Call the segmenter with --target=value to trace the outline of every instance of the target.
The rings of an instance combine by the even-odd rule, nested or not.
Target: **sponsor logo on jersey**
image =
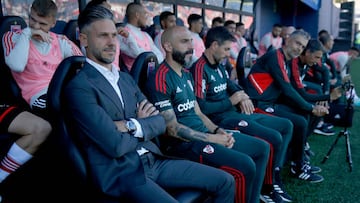
[[[189,101],[189,99],[186,100],[188,101],[182,104],[180,104],[177,106],[177,110],[180,112],[187,111],[193,108],[194,108],[195,104],[195,100]]]
[[[161,108],[159,109],[169,106],[171,106],[170,100],[162,100],[164,101],[159,101],[155,103],[155,106]]]
[[[215,77],[212,75],[210,77],[211,82],[212,81],[216,81]]]
[[[215,93],[218,93],[227,89],[227,84],[225,83],[221,84],[217,86],[216,86],[213,88]]]

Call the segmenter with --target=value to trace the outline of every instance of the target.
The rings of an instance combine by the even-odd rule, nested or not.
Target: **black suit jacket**
[[[124,109],[117,94],[108,81],[89,63],[85,63],[84,66],[74,78],[70,81],[65,90],[65,103],[67,118],[71,128],[75,133],[88,160],[91,175],[93,180],[100,188],[105,193],[112,196],[121,196],[128,187],[135,187],[133,186],[145,183],[144,169],[139,156],[136,150],[143,147],[156,154],[161,154],[160,149],[150,140],[153,138],[165,132],[166,126],[163,117],[159,115],[145,118],[136,118],[137,104],[145,98],[136,84],[130,75],[126,73],[120,72],[120,78],[118,82],[124,103]],[[113,121],[128,119],[135,118],[140,122],[144,135],[143,139],[136,138],[129,134],[118,131]]]

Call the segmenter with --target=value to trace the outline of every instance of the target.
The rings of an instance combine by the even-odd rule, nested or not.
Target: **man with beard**
[[[231,81],[225,67],[221,62],[230,55],[232,43],[236,40],[233,34],[225,27],[217,27],[209,30],[205,43],[206,50],[202,56],[192,66],[190,70],[194,78],[195,86],[195,94],[201,110],[216,124],[226,129],[230,129],[239,130],[244,133],[260,138],[266,141],[271,145],[270,150],[270,155],[261,195],[263,201],[270,199],[275,202],[281,202],[281,198],[285,201],[291,202],[292,198],[285,192],[282,186],[280,176],[280,170],[286,157],[287,147],[291,139],[293,131],[293,127],[291,121],[287,119],[254,112],[254,106],[242,87]]]
[[[89,177],[97,188],[106,195],[115,198],[120,202],[124,196],[130,202],[164,202],[168,203],[177,202],[165,189],[177,189],[190,188],[200,190],[212,196],[214,201],[220,203],[234,201],[235,186],[233,177],[223,171],[186,160],[176,160],[165,157],[160,151],[156,144],[152,142],[154,138],[164,133],[166,128],[164,119],[150,102],[149,103],[129,74],[121,72],[113,63],[116,53],[117,30],[113,21],[113,14],[107,9],[102,6],[91,6],[80,13],[78,20],[80,32],[80,40],[86,49],[87,56],[86,61],[81,69],[67,85],[64,91],[64,97],[66,117],[78,140],[81,145],[81,151],[85,152],[90,173]]]
[[[119,35],[121,45],[120,47],[121,51],[120,54],[122,61],[129,71],[130,71],[134,62],[136,57],[140,54],[147,51],[152,51],[156,55],[159,62],[162,62],[164,58],[161,52],[155,45],[150,35],[140,29],[147,26],[146,23],[149,16],[143,5],[139,3],[130,3],[127,5],[126,12],[127,23],[125,26],[125,30],[129,32],[128,37]]]
[[[266,142],[248,135],[243,134],[238,131],[229,132],[216,125],[205,115],[201,112],[194,93],[194,82],[191,73],[183,67],[191,61],[193,51],[192,36],[188,29],[177,26],[164,31],[162,38],[162,45],[166,53],[166,57],[163,63],[159,66],[157,70],[151,73],[148,79],[148,93],[151,93],[150,99],[164,117],[167,127],[167,135],[161,139],[161,145],[164,151],[171,155],[189,159],[225,170],[234,176],[237,186],[236,191],[235,202],[258,202],[267,162],[269,154],[269,146]]]
[[[314,105],[306,101],[292,86],[290,80],[291,70],[288,64],[290,60],[299,56],[302,52],[309,41],[310,37],[306,32],[299,30],[293,32],[287,40],[285,44],[282,48],[268,52],[257,60],[249,72],[247,83],[247,93],[256,105],[259,108],[270,114],[290,119],[294,127],[292,140],[289,146],[291,150],[291,159],[293,162],[291,169],[291,173],[299,179],[315,183],[323,181],[323,177],[314,173],[322,171],[319,167],[311,166],[304,158],[304,147],[305,147],[309,123],[308,118],[311,113],[317,116],[322,116],[328,113],[328,109],[321,105]]]
[[[282,37],[280,35],[282,30],[282,26],[279,24],[274,24],[272,28],[272,31],[265,34],[261,39],[259,46],[259,53],[258,55],[259,57],[265,54],[269,50],[281,48],[281,47],[283,43],[282,41],[283,41]]]

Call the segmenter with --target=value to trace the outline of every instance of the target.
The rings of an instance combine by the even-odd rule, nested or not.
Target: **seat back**
[[[246,78],[249,72],[252,65],[251,53],[251,49],[248,47],[243,47],[240,51],[238,57],[237,56],[236,67],[238,82],[238,84],[242,86],[242,87],[246,89]]]
[[[22,98],[21,91],[18,85],[14,79],[11,73],[10,68],[6,65],[4,57],[4,50],[3,45],[1,42],[0,57],[0,75],[1,85],[5,85],[7,87],[3,89],[10,90],[6,93],[8,97],[12,99],[10,100],[14,100],[23,104],[26,104],[25,100]],[[11,31],[15,32],[27,27],[27,25],[24,19],[19,16],[4,16],[0,18],[0,33],[1,39],[6,32]]]
[[[67,37],[79,47],[80,47],[79,33],[78,22],[77,24],[77,19],[71,19],[73,20],[69,20],[64,28],[63,34]]]
[[[150,72],[155,70],[158,66],[158,61],[156,55],[152,52],[144,52],[137,56],[137,57],[134,62],[132,67],[130,73],[141,90],[144,92],[147,79]]]
[[[67,24],[67,22],[62,20],[57,20],[55,25],[54,27],[50,29],[50,31],[58,34],[63,34],[64,32],[64,30]]]
[[[80,179],[85,182],[87,178],[87,173],[86,164],[79,149],[76,145],[74,139],[69,132],[65,123],[64,119],[64,115],[62,109],[62,94],[63,90],[66,85],[75,75],[85,61],[85,56],[72,56],[63,60],[59,65],[53,76],[53,77],[49,84],[47,105],[48,107],[50,117],[50,121],[56,133],[56,142],[59,147],[61,154],[65,154],[67,158],[69,158],[71,162],[70,166],[74,166],[75,171]]]

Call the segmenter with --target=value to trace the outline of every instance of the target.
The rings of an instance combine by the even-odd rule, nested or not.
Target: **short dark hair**
[[[226,20],[224,24],[225,27],[229,26],[227,25],[235,24],[236,25],[235,21],[231,20]]]
[[[244,26],[244,23],[240,22],[236,23],[236,28],[241,27],[239,26]]]
[[[104,7],[99,5],[94,5],[96,6],[90,6],[85,9],[79,14],[78,19],[78,25],[80,32],[83,32],[83,29],[90,25],[92,23],[99,20],[108,19],[113,21],[113,13],[108,9]]]
[[[360,54],[360,49],[356,48],[358,47],[353,46],[349,49],[357,52]]]
[[[223,24],[224,23],[224,19],[221,17],[216,17],[212,19],[212,25],[216,23],[217,22]]]
[[[327,30],[323,29],[318,32],[318,36],[319,38],[324,35],[329,35],[329,32]]]
[[[160,13],[159,19],[161,28],[163,28],[161,23],[164,19],[165,20],[170,16],[174,16],[176,15],[172,12],[168,11],[164,11]]]
[[[230,41],[235,42],[236,40],[236,39],[228,30],[228,29],[223,26],[217,26],[219,27],[215,27],[208,30],[205,41],[205,47],[208,48],[209,48],[214,41],[218,42],[220,45],[224,43],[226,41]]]
[[[32,9],[41,17],[46,17],[50,16],[56,18],[58,9],[54,1],[50,0],[35,0],[32,4],[31,9]]]
[[[136,13],[136,10],[137,12],[139,8],[143,6],[142,5],[141,3],[134,2],[132,2],[128,4],[126,8],[125,16],[128,20],[129,19]]]
[[[324,45],[325,44],[329,41],[331,40],[331,38],[330,34],[326,33],[323,33],[323,34],[319,36],[319,38],[320,42]]]
[[[189,25],[190,29],[191,28],[191,24],[194,22],[199,20],[202,19],[202,16],[198,14],[190,14],[187,19],[187,21]]]
[[[322,51],[324,54],[325,50],[321,42],[317,39],[310,39],[307,44],[304,50],[303,51],[302,55],[304,55],[306,51],[310,51],[310,53],[313,53],[317,51]]]
[[[95,6],[96,5],[100,5],[104,2],[107,2],[107,0],[93,0],[89,1],[86,5],[86,7]]]
[[[278,27],[282,28],[282,25],[278,23],[274,23],[276,24],[273,24],[273,28]]]

